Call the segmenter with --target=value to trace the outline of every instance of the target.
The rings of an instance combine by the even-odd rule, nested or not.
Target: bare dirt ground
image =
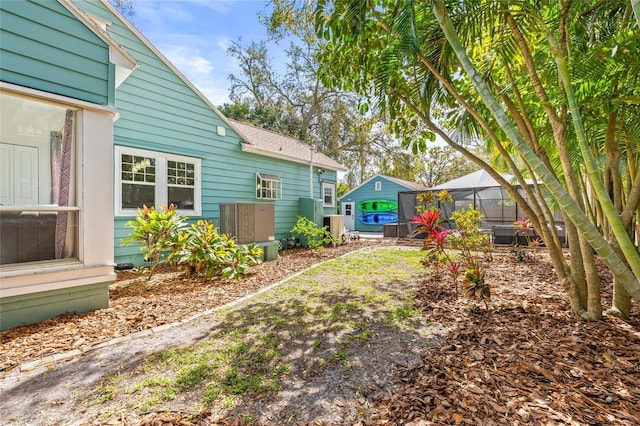
[[[381,333],[377,342],[352,348],[354,358],[367,360],[357,374],[368,377],[369,391],[355,392],[346,385],[356,380],[342,369],[330,369],[310,380],[299,378],[290,382],[291,386],[281,391],[291,395],[257,395],[244,401],[242,410],[215,417],[205,410],[196,417],[188,417],[176,409],[108,419],[108,424],[135,425],[243,424],[248,419],[260,419],[259,424],[294,424],[427,425],[431,424],[636,425],[640,423],[640,323],[637,305],[628,323],[610,317],[598,323],[587,323],[568,314],[568,304],[544,252],[536,252],[520,262],[506,249],[497,251],[487,270],[487,281],[493,286],[489,313],[458,295],[446,277],[426,277],[405,285],[412,290],[425,322],[440,325],[443,335],[424,344],[411,346],[412,337],[403,338]],[[309,266],[359,248],[386,244],[380,241],[362,241],[317,252],[302,250],[283,251],[281,260],[260,265],[253,275],[240,281],[205,282],[184,278],[176,271],[163,271],[148,282],[130,274],[121,274],[111,291],[110,309],[88,314],[64,316],[38,324],[0,333],[0,382],[7,375],[19,376],[17,369],[25,361],[73,349],[89,348],[97,343],[151,327],[174,322],[246,295]],[[330,389],[340,396],[331,404],[319,406],[317,388]],[[46,405],[42,410],[66,410],[67,424],[83,424],[74,420],[74,412],[61,402]],[[611,277],[603,270],[602,274],[604,306],[608,305]],[[245,416],[247,410],[266,410],[265,406],[274,411],[273,417]],[[13,417],[10,424],[54,424],[25,422]],[[275,407],[276,401],[288,400],[291,406]],[[39,391],[47,392],[46,384],[40,384]],[[8,420],[0,415],[0,423]]]

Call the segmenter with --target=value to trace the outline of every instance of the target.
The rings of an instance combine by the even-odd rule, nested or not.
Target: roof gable
[[[231,128],[232,127],[228,120],[211,102],[177,67],[158,49],[127,19],[107,0],[75,0],[78,7],[88,14],[90,14],[83,5],[85,2],[94,6],[99,5],[105,8],[112,14],[147,48],[183,83],[199,98],[203,101],[209,109]],[[105,19],[105,16],[96,16],[100,19]],[[105,21],[106,25],[109,22]],[[241,137],[244,135],[238,135]]]
[[[384,177],[388,180],[402,186],[414,191],[425,190],[429,188],[419,183],[418,183],[401,179],[389,176],[380,175],[382,177]]]
[[[401,186],[411,191],[419,191],[428,189],[426,186],[413,182],[393,177],[388,176],[381,174],[377,174],[363,182],[359,185],[343,195],[340,199],[346,198],[351,194],[370,182],[376,179],[383,179],[393,183]]]
[[[139,65],[133,56],[120,44],[112,38],[104,28],[92,17],[79,7],[71,0],[58,0],[61,4],[81,21],[89,29],[109,46],[109,59],[116,67],[116,87],[120,85]]]

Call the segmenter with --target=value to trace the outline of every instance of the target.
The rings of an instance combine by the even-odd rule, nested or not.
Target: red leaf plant
[[[430,209],[419,215],[413,216],[413,223],[418,225],[410,236],[414,237],[425,234],[422,249],[428,253],[421,262],[426,268],[437,268],[444,267],[451,275],[457,297],[458,293],[459,276],[464,275],[462,282],[467,296],[471,298],[481,299],[486,303],[490,295],[490,289],[484,280],[484,272],[480,265],[477,253],[477,248],[485,244],[486,235],[481,235],[478,223],[481,217],[480,213],[474,209],[457,211],[452,215],[459,228],[454,233],[440,226],[440,210]],[[450,247],[445,248],[446,242],[451,239]],[[459,253],[454,254],[452,249]]]

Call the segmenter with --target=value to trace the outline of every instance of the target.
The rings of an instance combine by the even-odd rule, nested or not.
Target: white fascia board
[[[71,0],[57,0],[61,4],[75,16],[88,28],[109,46],[109,61],[118,67],[123,67],[130,70],[129,74],[135,70],[139,65],[133,56],[121,45],[110,36],[102,27],[100,23],[79,7]]]

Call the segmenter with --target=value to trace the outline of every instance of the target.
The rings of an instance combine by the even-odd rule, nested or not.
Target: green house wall
[[[0,298],[0,330],[5,330],[26,324],[30,324],[48,319],[64,313],[73,313],[80,314],[109,307],[109,296],[108,287],[112,282],[95,284],[54,290],[4,298]]]
[[[200,158],[202,186],[202,216],[191,219],[206,218],[218,226],[219,204],[237,201],[261,202],[255,196],[256,172],[275,174],[281,178],[283,199],[266,202],[275,203],[275,239],[287,238],[299,215],[299,197],[309,197],[309,165],[302,164],[241,151],[241,137],[188,85],[151,49],[130,29],[120,21],[101,3],[95,0],[76,1],[81,8],[111,23],[108,27],[109,34],[127,49],[141,66],[117,89],[115,107],[121,117],[115,122],[114,141],[116,145]],[[124,246],[120,243],[131,231],[127,224],[134,216],[115,216],[115,263],[126,263],[143,264],[143,258],[138,246]],[[321,198],[320,176],[314,169],[314,198]],[[324,182],[336,183],[336,171],[327,171],[321,176]],[[226,136],[220,136],[217,131],[219,126],[224,127]],[[335,214],[335,209],[326,209],[326,214]]]
[[[26,0],[14,1],[1,0],[0,5],[0,81],[29,89],[61,96],[99,105],[108,105],[113,95],[115,86],[114,75],[115,68],[109,61],[109,46],[82,22],[61,4],[54,0],[30,1]],[[106,274],[104,282],[69,286],[65,279],[46,271],[35,271],[25,264],[25,281],[29,281],[29,277],[38,275],[51,280],[50,290],[36,292],[0,298],[0,331],[26,324],[33,323],[66,313],[81,313],[108,307],[108,286],[113,282]],[[86,272],[89,276],[95,272]],[[58,285],[65,288],[54,288]]]
[[[0,1],[0,56],[1,60],[0,75],[1,81],[102,105],[109,104],[109,95],[112,91],[114,66],[109,63],[109,46],[58,2],[53,0],[37,1],[19,0],[21,1]]]
[[[356,188],[339,199],[339,203],[348,202],[355,202],[355,230],[365,232],[382,232],[384,226],[365,224],[359,221],[359,217],[366,213],[357,207],[359,203],[370,200],[381,200],[398,201],[398,192],[411,190],[414,189],[399,184],[382,176],[377,176]],[[377,182],[381,182],[381,190],[376,192],[375,187]],[[392,212],[398,213],[397,209]]]

